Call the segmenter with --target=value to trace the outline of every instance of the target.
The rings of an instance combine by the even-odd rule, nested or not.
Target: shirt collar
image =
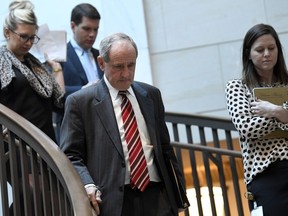
[[[75,40],[73,37],[70,41],[71,44],[78,56],[82,56],[83,55],[85,51],[90,52],[91,49],[85,50],[81,47],[79,45]]]
[[[107,86],[112,99],[112,100],[116,100],[117,99],[119,90],[116,89],[110,84],[105,75],[103,76],[104,78],[104,80]],[[133,90],[131,86],[127,89],[127,90],[130,95],[134,97],[135,97],[135,95]]]

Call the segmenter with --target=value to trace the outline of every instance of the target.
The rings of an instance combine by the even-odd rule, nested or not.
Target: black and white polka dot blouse
[[[288,124],[285,124],[274,119],[270,119],[262,117],[253,116],[251,112],[250,105],[253,100],[253,95],[246,85],[240,80],[235,79],[228,82],[225,89],[227,108],[232,121],[239,133],[244,167],[244,173],[245,183],[249,184],[258,173],[260,173],[268,167],[273,161],[279,160],[288,159],[288,140],[284,138],[278,138],[264,139],[263,137],[278,128],[284,130],[288,130]]]

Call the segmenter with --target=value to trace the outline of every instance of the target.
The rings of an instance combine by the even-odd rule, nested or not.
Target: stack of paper
[[[36,44],[34,44],[30,50],[30,53],[34,55],[37,58],[43,63],[46,61],[45,54],[46,54],[48,59],[60,62],[65,62],[66,60],[67,54],[67,50],[66,31],[60,31],[62,30],[57,31],[53,31],[49,30],[49,28],[47,24],[45,24],[40,26],[38,30],[37,35],[40,39],[40,41]]]

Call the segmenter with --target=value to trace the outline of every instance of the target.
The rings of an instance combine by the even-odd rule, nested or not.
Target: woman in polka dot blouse
[[[288,202],[288,139],[283,137],[271,138],[264,138],[264,136],[279,128],[288,132],[288,110],[283,107],[258,99],[254,99],[252,91],[254,87],[275,87],[288,86],[288,75],[280,41],[276,32],[272,26],[263,24],[257,24],[250,29],[246,34],[243,43],[242,59],[243,65],[242,79],[235,79],[228,82],[225,90],[228,110],[234,124],[239,133],[243,158],[245,182],[249,193],[251,193],[249,205],[251,210],[256,206],[252,205],[262,206],[263,210],[265,216],[279,216],[283,215],[287,216]]]

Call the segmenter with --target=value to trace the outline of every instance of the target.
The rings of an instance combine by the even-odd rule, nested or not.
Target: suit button
[[[119,189],[119,191],[123,192],[124,190],[124,186],[120,186]]]
[[[125,162],[122,162],[121,165],[124,169],[126,166]]]

